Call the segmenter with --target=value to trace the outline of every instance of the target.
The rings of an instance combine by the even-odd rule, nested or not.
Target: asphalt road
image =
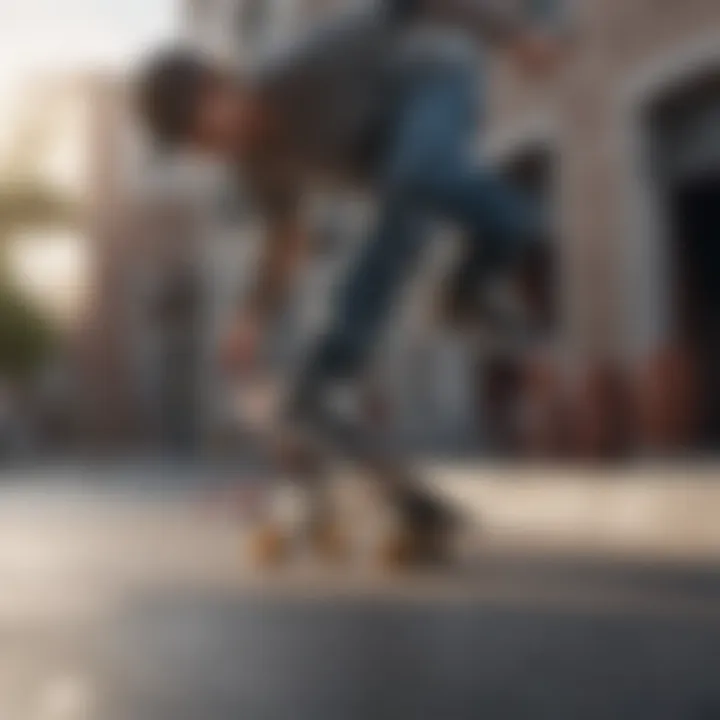
[[[663,565],[628,565],[579,559],[562,563],[539,557],[480,557],[470,567],[451,572],[392,578],[305,570],[270,577],[251,574],[238,560],[236,528],[191,505],[149,496],[36,486],[0,491],[0,719],[17,720],[279,720],[451,719],[714,720],[720,718],[720,580],[713,568]]]
[[[445,605],[380,602],[328,602],[246,601],[215,597],[168,601],[158,598],[125,616],[116,629],[114,667],[123,669],[109,698],[118,718],[321,718],[541,718],[714,720],[720,716],[718,676],[720,657],[720,628],[689,617],[642,618],[635,615],[507,608],[477,602]]]

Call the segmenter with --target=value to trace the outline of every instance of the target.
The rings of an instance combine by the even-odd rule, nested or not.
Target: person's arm
[[[442,23],[448,23],[464,27],[483,39],[498,43],[511,42],[526,28],[526,19],[521,0],[385,0],[392,13],[399,19],[425,19]]]
[[[231,373],[248,371],[254,368],[267,326],[282,307],[290,287],[305,254],[305,233],[301,224],[295,201],[289,202],[287,196],[282,196],[282,202],[277,202],[277,196],[273,196],[263,205],[268,223],[254,281],[249,293],[244,299],[236,317],[222,343],[221,352],[223,363]]]
[[[526,30],[526,19],[523,14],[519,3],[511,0],[421,0],[425,6],[427,14],[438,19],[459,24],[486,40],[500,44],[511,42]]]
[[[476,36],[501,48],[512,56],[524,72],[533,75],[544,75],[558,64],[563,51],[557,32],[557,0],[384,0],[399,22],[418,19],[466,28]]]
[[[277,313],[286,297],[288,290],[305,254],[305,235],[296,210],[275,215],[268,222],[264,245],[258,265],[256,279],[248,301],[248,311],[260,324],[264,324]]]

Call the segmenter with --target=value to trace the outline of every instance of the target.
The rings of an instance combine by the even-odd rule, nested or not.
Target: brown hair
[[[171,146],[188,140],[192,132],[201,98],[215,74],[210,64],[198,52],[185,48],[175,48],[159,52],[150,59],[140,74],[137,84],[137,107],[139,115],[155,141],[162,146]]]

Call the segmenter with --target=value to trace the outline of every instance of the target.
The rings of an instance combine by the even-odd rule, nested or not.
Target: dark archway
[[[551,340],[558,331],[559,314],[558,301],[558,264],[557,244],[552,219],[556,215],[557,201],[557,188],[556,183],[557,159],[555,146],[547,141],[524,146],[501,161],[501,172],[513,186],[519,189],[546,219],[545,227],[540,232],[518,271],[519,279],[529,306],[532,335],[539,344]],[[501,349],[489,352],[484,351],[478,359],[477,372],[478,401],[483,410],[486,440],[489,450],[502,456],[517,455],[522,449],[522,431],[519,425],[519,408],[523,400],[527,358],[525,349]]]
[[[672,282],[672,332],[675,342],[682,346],[690,358],[698,390],[694,445],[714,452],[720,450],[720,303],[720,69],[659,98],[647,109],[646,122],[649,132],[652,169],[668,224],[666,235],[669,239],[669,258]]]

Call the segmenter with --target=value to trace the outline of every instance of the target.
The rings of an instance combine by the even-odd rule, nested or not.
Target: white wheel
[[[246,555],[252,566],[265,569],[279,567],[287,562],[291,553],[291,542],[284,528],[272,523],[259,525],[249,530],[246,540]]]

